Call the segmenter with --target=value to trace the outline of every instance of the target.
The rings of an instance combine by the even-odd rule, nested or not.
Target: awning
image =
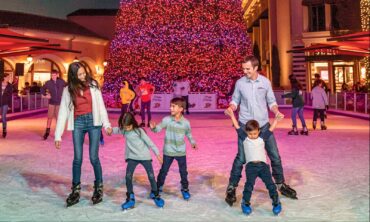
[[[32,46],[30,47],[22,48],[11,50],[3,51],[5,52],[0,51],[0,57],[6,57],[15,56],[35,54],[44,54],[52,52],[62,52],[75,53],[79,54],[82,52],[77,50],[72,50],[59,47],[51,46]]]
[[[348,55],[352,56],[361,57],[370,56],[370,41],[369,43],[370,36],[370,32],[361,32],[352,34],[340,36],[327,39],[329,42],[314,44],[305,48],[295,49],[287,51],[292,53],[297,52],[307,52],[311,54],[316,56],[325,55],[325,56],[332,55]]]
[[[50,40],[40,38],[32,37],[20,34],[13,31],[8,28],[8,26],[0,24],[0,57],[11,56],[16,56],[34,54],[42,54],[52,52],[60,52],[77,53],[81,53],[81,51],[73,50],[69,49],[61,48],[59,44],[52,44],[54,45],[48,44]]]
[[[4,50],[13,49],[15,48],[24,47],[36,45],[44,45],[50,42],[46,39],[31,37],[20,34],[12,31],[8,29],[5,25],[1,25],[0,28],[0,52]]]
[[[362,31],[364,32],[359,32],[345,35],[329,38],[328,37],[327,41],[365,41],[369,42],[370,35],[370,31]]]

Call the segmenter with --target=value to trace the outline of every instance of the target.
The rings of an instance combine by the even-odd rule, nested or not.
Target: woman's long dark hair
[[[70,64],[68,70],[68,78],[67,83],[69,92],[71,97],[71,101],[74,107],[76,107],[76,98],[80,93],[80,92],[85,90],[88,87],[92,87],[99,88],[97,82],[92,78],[90,73],[88,73],[85,67],[82,63],[77,62],[73,62],[75,63]],[[85,70],[86,76],[86,82],[84,82],[78,79],[77,73],[78,71],[81,67]]]
[[[134,116],[131,112],[128,112],[124,114],[121,114],[119,118],[118,123],[120,130],[123,130],[124,126],[128,126],[131,125],[133,126],[133,130],[140,135],[141,135],[141,133],[139,129],[140,128],[139,125]]]
[[[292,90],[294,89],[295,90],[302,90],[303,88],[299,81],[297,80],[295,75],[291,74],[290,76],[289,74],[289,78]]]

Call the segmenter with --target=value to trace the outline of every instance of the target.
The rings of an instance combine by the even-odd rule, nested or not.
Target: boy
[[[244,214],[249,215],[252,211],[250,204],[251,195],[252,193],[256,178],[260,177],[269,191],[270,198],[272,199],[273,204],[273,208],[272,210],[275,215],[279,214],[281,211],[281,205],[278,194],[276,186],[272,180],[272,176],[270,170],[270,166],[266,162],[265,145],[264,140],[267,140],[271,135],[277,124],[278,119],[276,118],[271,125],[268,131],[262,134],[259,129],[259,123],[255,120],[249,120],[246,124],[244,129],[241,128],[238,123],[231,108],[228,108],[225,112],[226,115],[230,116],[234,126],[238,132],[238,136],[243,140],[243,144],[246,162],[246,182],[244,188],[243,195],[243,199],[241,205],[242,210]]]
[[[190,142],[193,149],[197,149],[196,143],[192,137],[190,124],[188,120],[183,117],[183,113],[185,105],[185,102],[183,98],[173,98],[171,101],[170,108],[171,116],[164,117],[161,123],[157,126],[154,122],[150,122],[150,127],[153,132],[160,132],[164,127],[166,131],[164,147],[163,162],[157,180],[157,185],[160,191],[162,191],[166,176],[172,163],[174,159],[178,162],[181,180],[181,184],[182,188],[181,190],[183,198],[186,200],[190,199],[189,185],[187,177],[188,173],[187,171],[186,154],[186,145],[184,140],[184,136],[186,136]]]
[[[138,87],[138,91],[140,96],[141,102],[141,116],[142,122],[140,125],[140,127],[145,127],[145,109],[146,109],[148,117],[148,122],[147,126],[149,127],[149,123],[151,120],[151,103],[152,95],[153,95],[155,91],[155,87],[153,85],[146,81],[145,77],[141,77],[139,80],[140,83]]]

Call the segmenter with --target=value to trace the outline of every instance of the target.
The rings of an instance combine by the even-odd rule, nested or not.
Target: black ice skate
[[[226,196],[225,201],[229,204],[227,205],[232,206],[234,202],[235,204],[236,200],[236,187],[234,187],[230,185],[229,185],[226,192]]]
[[[5,138],[6,138],[7,134],[7,132],[6,128],[3,128],[3,130],[2,137]]]
[[[298,128],[293,126],[291,131],[288,132],[288,135],[299,135],[299,134],[297,129]]]
[[[94,188],[93,196],[92,197],[92,201],[94,205],[99,203],[102,202],[103,192],[103,184],[98,184],[100,185],[95,185]]]
[[[293,189],[288,185],[284,183],[282,183],[279,189],[279,190],[281,193],[283,195],[289,198],[294,199],[298,199],[297,196],[297,194],[295,190]]]
[[[50,128],[47,128],[44,135],[43,134],[43,139],[46,140],[47,140],[48,137],[50,133]]]
[[[66,200],[67,207],[69,207],[78,203],[80,198],[80,192],[81,188],[80,184],[76,184],[78,185],[73,185],[71,189],[72,189],[72,192],[71,192]]]
[[[305,126],[300,132],[301,135],[305,135],[308,136],[308,130]]]

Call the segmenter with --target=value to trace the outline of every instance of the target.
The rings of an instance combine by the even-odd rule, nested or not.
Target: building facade
[[[109,40],[91,31],[76,23],[66,20],[46,17],[24,13],[5,11],[0,11],[0,44],[0,60],[2,60],[5,66],[4,71],[12,74],[12,79],[16,84],[20,92],[24,86],[26,82],[31,83],[35,82],[41,85],[46,81],[50,79],[50,74],[53,69],[59,70],[61,77],[66,80],[68,68],[69,64],[75,61],[81,61],[97,81],[103,81],[104,66],[107,56],[109,45]]]
[[[259,46],[259,52],[261,56],[262,69],[266,72],[268,77],[272,80],[274,87],[289,88],[289,83],[288,76],[293,73],[297,76],[300,81],[307,90],[311,90],[314,79],[314,74],[319,73],[321,77],[328,85],[332,92],[339,92],[344,83],[350,86],[356,83],[366,81],[366,70],[363,62],[364,54],[342,53],[329,48],[323,49],[310,49],[313,45],[326,43],[332,38],[338,36],[361,31],[361,0],[248,0],[243,0],[244,16],[248,28],[248,32],[253,42]]]

